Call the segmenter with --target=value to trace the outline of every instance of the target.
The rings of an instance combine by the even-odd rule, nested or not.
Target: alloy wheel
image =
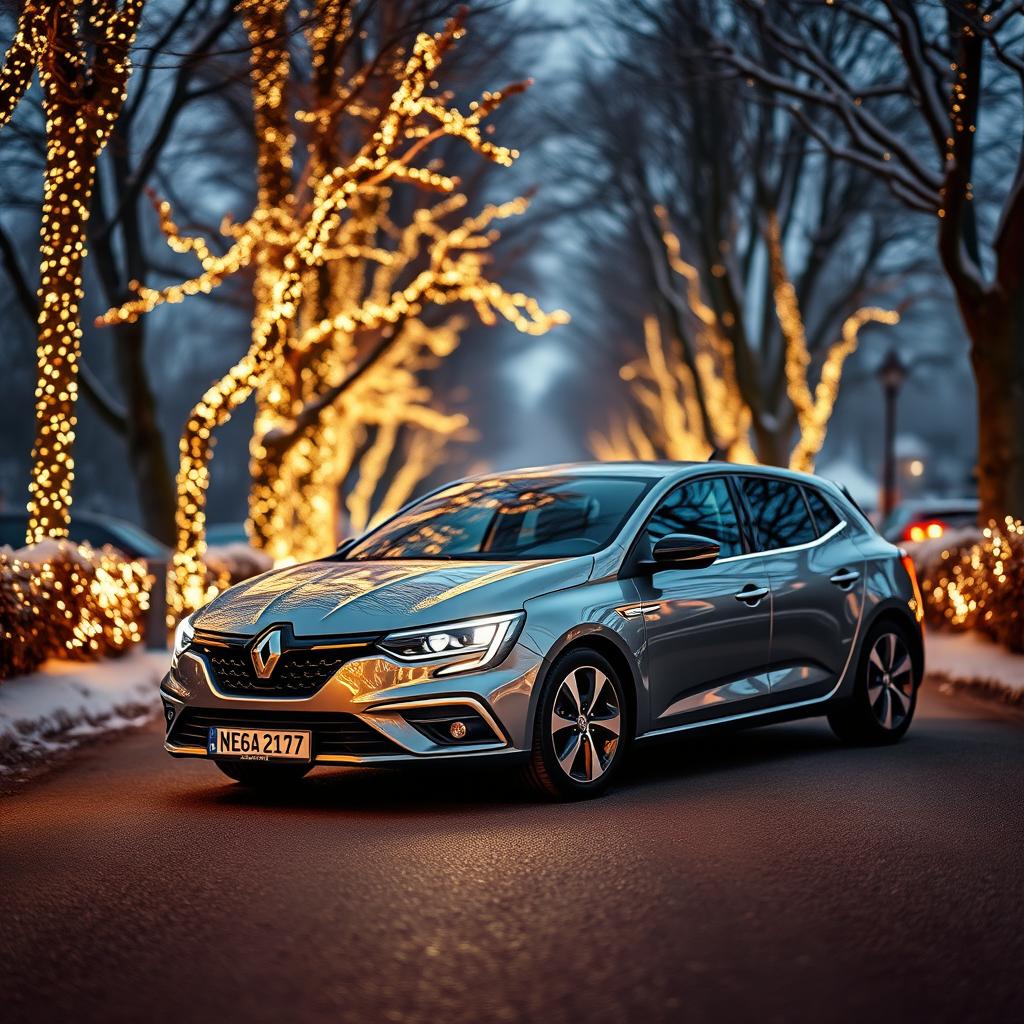
[[[906,645],[900,636],[894,633],[883,633],[876,640],[869,655],[867,673],[867,695],[870,708],[877,721],[886,730],[897,729],[912,711],[914,683],[912,659]]]
[[[615,758],[622,727],[621,709],[615,687],[604,673],[595,667],[585,665],[574,669],[562,680],[556,693],[551,715],[550,729],[553,748],[560,767],[570,779],[582,783],[593,783],[605,773]]]

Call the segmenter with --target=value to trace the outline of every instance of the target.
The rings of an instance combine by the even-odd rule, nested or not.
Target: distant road
[[[253,798],[201,762],[173,762],[161,750],[158,727],[83,752],[74,762],[0,801],[0,1013],[5,1021],[431,1022],[556,1021],[1008,1021],[1024,1015],[1024,729],[1019,715],[926,689],[917,721],[905,743],[887,750],[843,749],[820,722],[801,723],[639,751],[619,787],[604,799],[570,806],[532,804],[498,775],[317,772],[290,802]]]

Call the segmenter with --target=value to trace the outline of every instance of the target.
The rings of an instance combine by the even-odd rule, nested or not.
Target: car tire
[[[527,782],[533,790],[551,800],[577,800],[595,797],[605,791],[619,771],[631,733],[628,706],[623,685],[612,665],[597,651],[580,646],[559,656],[548,671],[536,709],[530,759],[525,771]]]
[[[290,765],[242,762],[217,761],[216,764],[220,771],[233,780],[249,788],[265,790],[285,789],[300,782],[311,769],[311,765]]]
[[[883,745],[897,742],[905,735],[913,719],[920,682],[920,667],[913,654],[913,646],[909,628],[895,622],[887,621],[875,625],[867,634],[858,666],[853,692],[850,697],[838,702],[828,713],[829,724],[837,737],[847,743],[865,745]]]

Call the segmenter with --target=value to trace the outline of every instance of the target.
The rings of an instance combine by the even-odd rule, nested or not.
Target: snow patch
[[[0,683],[0,773],[59,753],[104,733],[142,725],[160,712],[159,683],[169,666],[169,652],[136,649],[124,656],[87,663],[50,659],[35,672]]]
[[[210,546],[205,553],[204,561],[208,569],[217,577],[233,584],[260,574],[267,571],[273,567],[273,561],[266,553],[245,543],[233,543],[231,544]]]
[[[974,631],[956,632],[929,630],[926,634],[926,672],[951,688],[964,687],[998,698],[1012,704],[1024,704],[1024,655],[1012,653],[983,634]]]

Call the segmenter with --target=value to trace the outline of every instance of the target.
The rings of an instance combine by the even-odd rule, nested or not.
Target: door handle
[[[752,607],[756,606],[761,600],[771,592],[768,587],[758,587],[752,584],[749,584],[733,596],[738,600]]]
[[[857,570],[843,569],[830,577],[830,582],[844,589],[848,588],[851,585],[859,578],[860,574]]]

